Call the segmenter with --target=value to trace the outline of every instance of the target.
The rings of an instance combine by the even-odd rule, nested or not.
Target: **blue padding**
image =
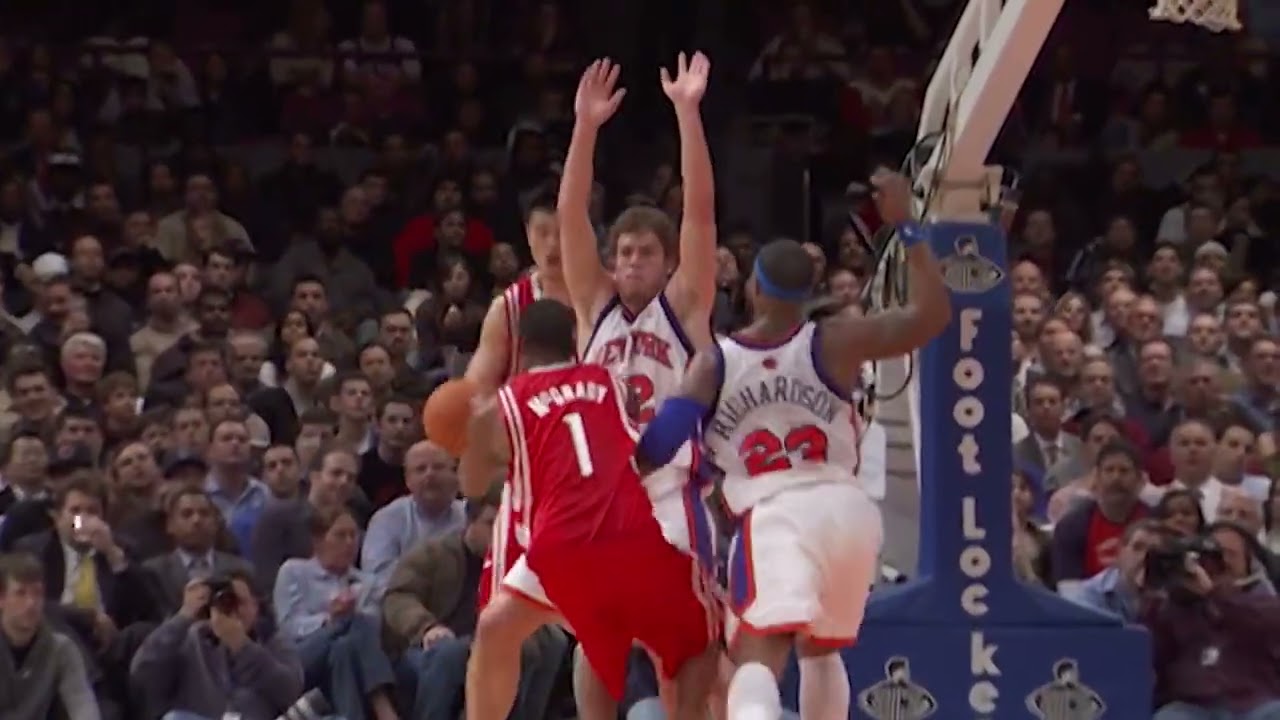
[[[693,399],[675,395],[663,402],[656,415],[648,424],[637,446],[637,456],[653,467],[662,467],[672,460],[681,446],[696,434],[700,422],[708,411],[706,405]]]
[[[952,284],[953,323],[921,352],[919,363],[921,431],[921,535],[918,579],[873,594],[857,646],[843,652],[853,686],[853,718],[918,718],[930,701],[937,707],[926,716],[936,719],[1095,718],[1135,720],[1152,717],[1153,671],[1147,632],[1016,580],[1012,568],[1011,488],[1012,458],[1010,419],[1012,364],[1007,342],[1011,332],[1011,302],[1004,240],[998,227],[984,224],[938,223],[924,229],[944,267],[983,270],[979,273],[944,273]],[[859,700],[894,704],[899,711],[859,709]],[[794,665],[786,683],[790,708],[795,706],[796,686]],[[1064,714],[1064,703],[1074,703],[1080,714]],[[1105,707],[1105,712],[1086,713],[1092,702]],[[1038,703],[1052,710],[1041,714],[1032,709]]]

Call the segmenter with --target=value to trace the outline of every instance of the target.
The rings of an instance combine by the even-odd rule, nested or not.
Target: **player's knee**
[[[521,645],[528,634],[520,617],[521,608],[507,596],[500,596],[487,606],[478,616],[475,632],[475,642],[490,647],[509,647],[515,649]]]
[[[799,657],[807,659],[812,658],[819,659],[831,657],[839,658],[838,654],[841,648],[838,646],[833,646],[830,642],[822,643],[815,642],[812,638],[797,638],[795,645],[796,652]]]

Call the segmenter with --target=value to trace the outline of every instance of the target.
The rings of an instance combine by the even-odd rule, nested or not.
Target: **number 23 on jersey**
[[[797,456],[802,462],[817,463],[826,462],[828,455],[828,435],[816,425],[804,425],[790,429],[783,437],[768,429],[758,429],[746,434],[739,447],[739,453],[748,475],[755,476],[767,473],[784,471],[793,468],[792,455]]]

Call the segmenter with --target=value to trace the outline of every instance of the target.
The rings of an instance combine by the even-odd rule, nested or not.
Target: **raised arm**
[[[682,52],[678,57],[676,74],[673,80],[664,67],[660,72],[662,88],[674,107],[680,138],[680,163],[683,191],[683,209],[679,239],[680,262],[669,284],[670,295],[678,313],[688,329],[706,334],[705,342],[710,340],[708,324],[703,318],[709,318],[715,298],[716,282],[716,237],[714,175],[700,112],[700,102],[706,91],[711,61],[699,51],[689,60]]]
[[[713,409],[721,384],[722,363],[719,347],[713,345],[708,349],[698,352],[687,369],[678,392],[664,401],[653,419],[648,423],[635,451],[635,460],[642,474],[646,475],[670,462],[684,443],[694,437],[700,423]]]
[[[590,323],[612,294],[612,283],[601,263],[597,239],[588,213],[593,185],[595,148],[600,128],[616,111],[627,91],[616,88],[621,67],[606,59],[594,61],[583,73],[574,102],[576,119],[564,166],[557,206],[560,225],[561,253],[564,278],[572,306],[580,321]]]
[[[472,382],[485,394],[493,393],[502,382],[509,366],[511,346],[511,342],[506,303],[502,294],[492,300],[484,318],[476,351],[469,362],[465,372],[466,379]]]
[[[872,179],[880,212],[885,222],[898,227],[899,236],[907,248],[908,301],[904,307],[861,316],[841,312],[822,321],[823,335],[822,354],[824,365],[838,375],[838,379],[852,383],[858,376],[863,361],[896,357],[915,351],[942,332],[951,320],[950,294],[945,285],[939,264],[919,226],[912,221],[910,182],[900,174],[880,170]]]
[[[458,470],[463,494],[469,498],[485,497],[495,480],[505,477],[512,452],[496,394],[474,400],[468,427],[466,448],[460,459]]]

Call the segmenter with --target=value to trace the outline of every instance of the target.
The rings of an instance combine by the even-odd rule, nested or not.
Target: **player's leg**
[[[767,499],[757,504],[742,520],[731,546],[728,566],[730,613],[726,626],[731,658],[737,667],[728,685],[727,720],[776,720],[782,711],[778,681],[797,635],[805,634],[819,613],[823,574],[821,565],[805,546],[814,517],[792,490]]]
[[[840,650],[853,644],[860,628],[866,603],[876,576],[881,539],[881,520],[878,508],[857,486],[841,485],[828,488],[816,487],[805,492],[813,511],[815,533],[811,535],[812,547],[804,547],[805,552],[822,558],[823,580],[820,611],[809,628],[809,634],[797,641],[800,675],[800,711],[802,720],[845,720],[848,716],[851,692],[847,673]]]
[[[731,658],[737,667],[730,680],[727,693],[726,708],[726,720],[778,720],[782,714],[782,706],[778,680],[782,673],[793,644],[793,635],[788,632],[770,632],[762,633],[749,628],[739,628],[731,652]]]
[[[580,643],[575,650],[573,670],[573,687],[576,707],[581,720],[614,720],[618,713],[618,704],[610,694],[586,657],[582,646]]]
[[[548,604],[541,600],[541,590],[522,558],[510,572],[502,590],[492,599],[479,616],[467,671],[466,692],[466,720],[503,720],[509,714],[517,693],[521,667],[521,649],[525,640],[543,625],[557,621],[560,615]]]

